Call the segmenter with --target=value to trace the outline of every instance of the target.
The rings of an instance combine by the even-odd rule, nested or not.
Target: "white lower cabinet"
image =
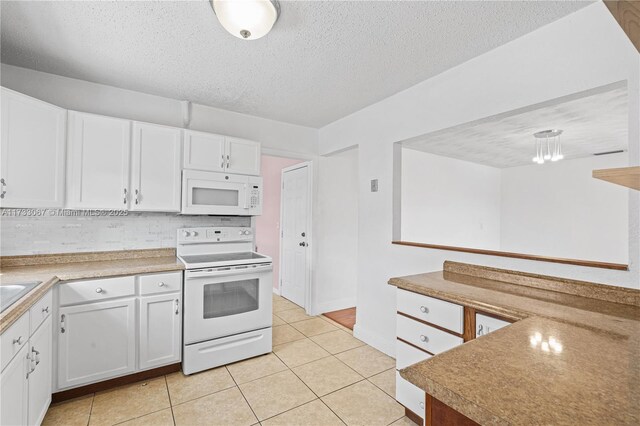
[[[181,357],[182,304],[181,293],[175,293],[155,296],[140,297],[139,302],[140,319],[139,324],[139,368],[142,370],[172,363],[179,362]]]
[[[1,408],[0,415],[0,424],[5,425],[24,425],[28,423],[28,373],[30,369],[30,359],[27,358],[30,348],[28,344],[25,344],[15,357],[2,372],[0,376],[0,404]]]
[[[33,312],[25,312],[2,336],[3,345],[9,344],[18,345],[12,340],[21,340],[22,344],[17,353],[8,360],[0,375],[0,425],[7,426],[39,425],[42,421],[51,402],[52,384],[52,319],[48,312],[43,322],[40,317],[32,319],[39,325],[29,337],[29,333],[22,334],[16,338],[10,333],[15,329],[24,329],[23,323],[29,324],[29,319]],[[49,291],[43,298],[50,300],[51,295]],[[6,340],[7,332],[11,338],[11,342]]]
[[[31,337],[30,341],[31,345],[30,351],[31,361],[33,368],[29,375],[28,410],[29,425],[37,425],[41,423],[51,402],[52,386],[52,320],[50,315],[45,321],[35,332]]]
[[[86,304],[59,308],[59,314],[58,347],[59,352],[58,363],[58,384],[61,389],[93,382],[133,372],[135,368],[135,346],[136,342],[135,323],[135,298]]]
[[[57,333],[58,345],[56,390],[64,390],[138,372],[144,370],[180,362],[181,358],[182,322],[182,271],[140,276],[129,276],[63,283],[58,286],[58,298],[60,305],[57,312]]]
[[[425,391],[412,384],[401,377],[399,372],[396,370],[396,400],[416,414],[420,416],[423,420],[425,417],[425,405],[426,395]]]

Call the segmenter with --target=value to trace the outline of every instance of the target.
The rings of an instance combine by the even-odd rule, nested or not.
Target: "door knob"
[[[305,231],[304,233],[303,231],[301,234],[302,237],[305,237],[306,235]]]

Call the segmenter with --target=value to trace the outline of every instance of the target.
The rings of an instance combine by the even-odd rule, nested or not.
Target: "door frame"
[[[312,315],[313,299],[312,295],[313,283],[313,252],[314,248],[313,241],[313,208],[314,190],[313,192],[314,174],[313,161],[305,161],[285,168],[281,170],[281,189],[283,189],[284,183],[284,174],[287,172],[307,167],[308,181],[307,190],[308,192],[306,229],[307,227],[307,248],[311,249],[307,254],[306,277],[307,275],[304,291],[304,308],[307,314]],[[282,281],[281,277],[283,269],[283,215],[284,191],[281,190],[280,209],[280,221],[279,252],[280,256],[279,265],[279,280],[277,284],[278,294],[282,296]]]

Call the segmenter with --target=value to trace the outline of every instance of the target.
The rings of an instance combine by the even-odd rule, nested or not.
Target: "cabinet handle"
[[[4,198],[6,193],[6,189],[5,191],[6,186],[7,186],[4,178],[1,178],[0,181],[1,187],[2,185],[2,190],[0,194],[0,198]]]
[[[126,206],[127,202],[127,190],[125,187],[123,190],[123,202]]]
[[[420,402],[419,404],[420,408],[424,410],[425,407],[424,402]]]
[[[167,285],[163,282],[159,282],[158,285],[159,287],[163,287]]]
[[[48,315],[49,311],[49,306],[48,306],[44,308],[42,308],[42,313],[47,313]]]
[[[40,352],[35,349],[35,347],[32,347],[32,351],[34,354],[35,365],[38,365],[40,362],[40,357],[39,359]]]
[[[136,205],[139,204],[139,191],[137,188],[135,191],[135,203]]]
[[[66,325],[65,320],[66,320],[66,316],[67,315],[63,314],[61,316],[61,333],[65,333],[66,329]]]
[[[175,314],[178,315],[179,313],[179,299],[175,299]]]
[[[424,335],[420,335],[420,339],[421,341],[426,343],[427,341],[428,343],[429,339],[428,337]]]
[[[221,157],[221,166],[220,164],[221,169],[224,169],[225,163],[225,157],[223,154]]]
[[[19,336],[17,339],[13,339],[13,344],[15,344],[22,345],[23,341],[22,343],[22,336]]]
[[[26,356],[27,359],[29,364],[30,369],[29,370],[26,374],[26,375],[27,380],[32,372],[35,371],[35,366],[33,362],[33,360],[30,356],[30,355],[29,351]]]
[[[95,291],[100,294],[104,292],[104,291],[101,287],[97,287]]]
[[[230,166],[230,157],[228,154],[226,157],[227,163],[226,168],[227,166],[227,170]]]
[[[483,334],[483,325],[481,324],[479,324],[478,327],[477,333],[475,333],[479,336],[482,336]]]
[[[429,313],[429,309],[425,306],[421,306],[420,309],[421,312],[424,313]]]

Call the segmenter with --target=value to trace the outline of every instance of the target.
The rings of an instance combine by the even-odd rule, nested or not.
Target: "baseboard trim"
[[[274,286],[273,291],[273,293],[279,296],[281,296],[281,292],[279,288],[275,288]]]
[[[52,403],[60,402],[72,399],[93,393],[110,389],[120,386],[154,378],[176,372],[181,371],[181,363],[176,363],[127,375],[104,381],[57,392],[52,395]]]
[[[351,298],[342,299],[326,302],[320,303],[316,303],[314,311],[315,315],[323,314],[324,313],[355,307],[356,303],[355,299]]]
[[[395,340],[389,341],[387,339],[381,338],[379,334],[363,328],[363,327],[356,323],[353,331],[353,335],[360,340],[388,355],[393,358],[395,358]]]

